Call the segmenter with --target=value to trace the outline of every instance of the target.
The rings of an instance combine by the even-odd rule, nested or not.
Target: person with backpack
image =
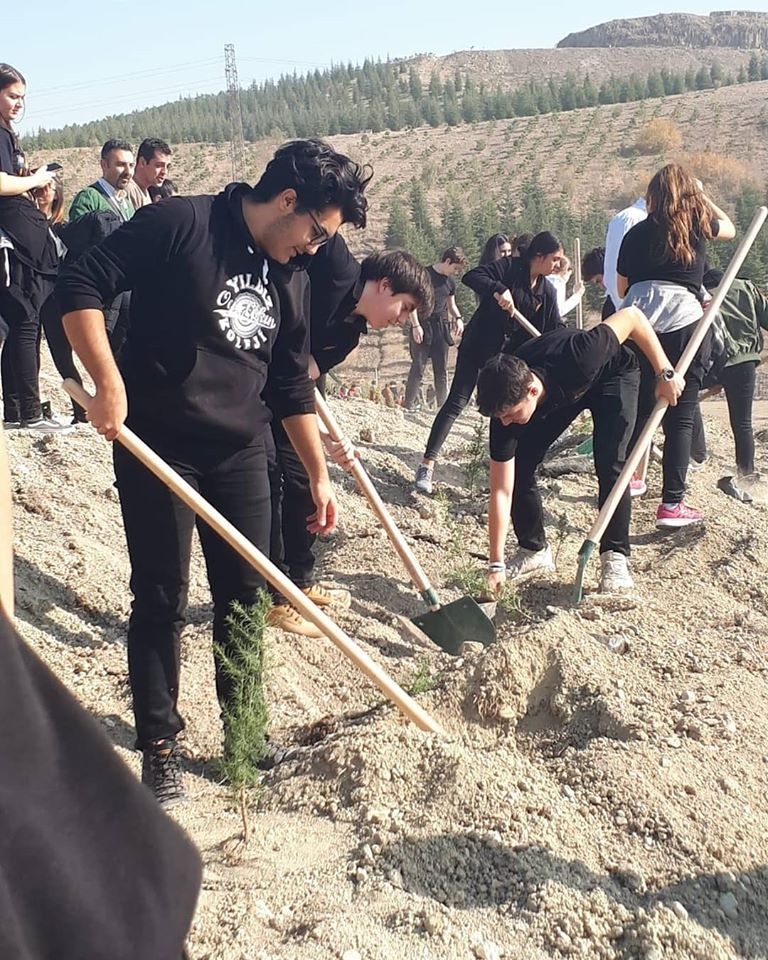
[[[433,370],[435,395],[438,406],[442,407],[447,395],[447,366],[449,347],[455,344],[453,334],[454,330],[459,336],[463,330],[463,322],[455,300],[455,278],[467,267],[467,260],[461,247],[452,246],[445,250],[438,261],[427,268],[433,286],[434,302],[434,313],[421,322],[417,319],[410,327],[409,348],[412,363],[407,378],[404,405],[406,409],[412,408],[420,388],[427,363],[431,359]]]
[[[763,349],[763,331],[768,329],[768,297],[748,277],[736,277],[725,297],[714,323],[716,336],[723,341],[715,363],[708,373],[704,382],[705,387],[719,386],[724,389],[735,447],[736,476],[728,475],[718,479],[718,488],[728,495],[743,502],[750,502],[752,498],[748,488],[755,473],[755,448],[752,412],[757,370]],[[712,295],[723,279],[723,271],[710,267],[705,273],[703,283],[706,290]],[[694,432],[695,459],[703,462],[706,458],[706,443],[702,429]]]

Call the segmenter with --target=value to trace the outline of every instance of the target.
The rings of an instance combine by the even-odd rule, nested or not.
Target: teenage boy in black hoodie
[[[432,309],[433,291],[428,272],[413,256],[403,251],[372,254],[359,264],[349,251],[343,237],[339,233],[307,265],[311,283],[311,341],[310,376],[317,381],[352,352],[368,329],[379,330],[404,324],[414,311],[427,316]],[[313,509],[309,479],[281,424],[275,420],[273,424],[275,455],[270,464],[273,505],[271,559],[319,606],[348,606],[351,598],[348,590],[328,588],[315,581],[313,548],[316,537],[302,520]],[[289,632],[317,638],[322,634],[280,595],[274,594],[275,604],[269,612],[267,621]],[[349,469],[354,452],[332,443],[325,433],[327,453],[342,466]]]
[[[364,227],[367,207],[364,191],[371,174],[320,140],[298,140],[281,146],[255,186],[231,184],[217,196],[179,197],[142,208],[134,218],[62,274],[58,289],[67,335],[97,386],[88,418],[108,440],[114,440],[124,421],[266,554],[269,548],[270,496],[265,454],[270,415],[261,393],[267,391],[273,415],[281,420],[309,475],[315,511],[306,521],[313,532],[329,532],[336,523],[336,508],[315,419],[312,383],[309,378],[306,317],[309,292],[306,274],[298,270],[277,289],[270,274],[294,258],[314,254],[346,221]],[[143,466],[116,443],[114,461],[132,570],[133,605],[128,630],[128,663],[139,749],[144,753],[143,776],[161,803],[169,805],[184,799],[175,741],[185,724],[177,710],[181,632],[186,612],[190,550],[195,517]],[[264,580],[208,527],[198,526],[214,603],[214,642],[227,649],[226,620],[233,602],[252,603]],[[130,330],[117,370],[106,337],[102,309],[120,290],[132,290]],[[217,661],[216,684],[220,703],[228,703],[231,685]]]
[[[542,504],[536,481],[536,470],[552,443],[563,433],[581,411],[590,409],[594,422],[594,459],[599,488],[599,506],[603,505],[623,468],[635,421],[640,377],[637,356],[622,345],[630,337],[656,373],[656,396],[674,406],[684,387],[684,379],[674,371],[647,318],[635,307],[623,309],[590,330],[555,329],[516,348],[513,355],[503,352],[486,363],[478,377],[477,400],[481,414],[490,417],[489,584],[494,591],[500,588],[507,576],[515,578],[536,570],[555,570],[551,549],[546,539]],[[600,591],[611,592],[634,587],[627,564],[629,552],[630,496],[628,485],[600,542],[601,574]],[[504,558],[510,515],[519,547],[507,565]]]

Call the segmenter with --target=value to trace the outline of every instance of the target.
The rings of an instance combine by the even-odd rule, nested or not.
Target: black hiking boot
[[[187,798],[182,782],[176,741],[172,739],[156,741],[143,751],[142,774],[142,781],[152,792],[161,806],[166,809],[185,802]]]

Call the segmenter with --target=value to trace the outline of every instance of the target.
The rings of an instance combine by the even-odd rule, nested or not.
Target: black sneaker
[[[149,748],[143,750],[142,781],[152,792],[161,806],[167,809],[185,802],[187,798],[182,782],[176,742],[173,738],[154,742]]]
[[[739,486],[733,476],[727,476],[719,479],[717,483],[718,488],[727,495],[741,502],[748,503],[752,503],[753,499],[748,491]]]

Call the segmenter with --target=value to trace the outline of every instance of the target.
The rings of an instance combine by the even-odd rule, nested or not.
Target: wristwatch
[[[656,381],[670,381],[674,378],[675,374],[675,370],[671,367],[667,367],[660,372],[656,377]]]

